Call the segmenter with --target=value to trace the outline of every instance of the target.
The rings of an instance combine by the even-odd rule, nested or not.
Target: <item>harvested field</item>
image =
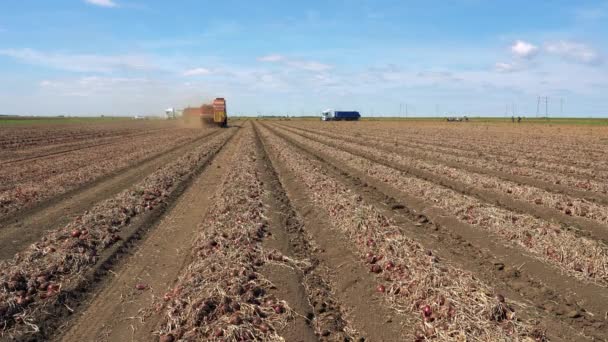
[[[155,126],[149,127],[115,128],[117,133],[103,125],[98,128],[84,126],[81,133],[77,127],[63,130],[53,129],[48,132],[42,127],[23,132],[19,129],[5,129],[12,134],[21,138],[16,142],[2,149],[1,165],[3,170],[0,179],[0,219],[28,208],[33,207],[50,198],[62,194],[122,169],[136,165],[137,163],[204,136],[206,132],[194,129],[169,129]],[[36,129],[40,130],[41,137],[32,137]],[[53,138],[56,134],[64,138]],[[30,137],[25,139],[22,134]]]
[[[419,122],[341,122],[233,120],[229,128],[185,128],[169,122],[108,122],[8,127],[0,130],[0,245],[0,341],[54,340],[59,341],[596,341],[608,340],[608,168],[605,127]]]

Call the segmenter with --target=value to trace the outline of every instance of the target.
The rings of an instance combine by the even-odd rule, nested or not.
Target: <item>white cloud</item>
[[[26,48],[27,49],[8,49],[0,50],[0,55],[11,57],[21,62],[34,65],[38,65],[63,70],[79,72],[109,72],[119,70],[138,70],[153,69],[157,67],[152,65],[145,56],[133,55],[103,55],[81,54],[48,53]]]
[[[207,75],[211,73],[212,72],[208,69],[198,67],[200,68],[195,68],[187,70],[184,72],[183,73],[184,76],[194,76]]]
[[[56,84],[55,82],[48,80],[44,80],[39,83],[39,85],[42,87],[47,88],[55,86]]]
[[[333,67],[329,65],[315,61],[311,61],[296,59],[289,58],[285,56],[277,54],[272,54],[257,58],[258,61],[262,62],[277,63],[281,63],[290,67],[303,70],[314,72],[321,72],[329,70]]]
[[[592,48],[582,43],[567,41],[559,41],[548,43],[545,46],[546,51],[560,56],[566,59],[586,64],[597,64],[601,62],[601,57],[599,53]]]
[[[511,62],[497,62],[495,65],[495,70],[501,73],[509,73],[518,71],[523,70],[521,66],[515,63]]]
[[[39,86],[45,90],[60,96],[78,96],[109,95],[113,96],[119,93],[125,94],[127,93],[134,94],[142,92],[145,88],[154,84],[153,81],[143,78],[112,77],[94,76],[86,76],[75,79],[51,80],[44,80],[39,82]]]
[[[270,54],[272,55],[268,55],[260,57],[257,60],[261,62],[278,62],[282,61],[286,59],[284,56],[276,54]]]
[[[110,0],[85,0],[86,3],[91,4],[96,6],[107,7],[116,7],[118,6],[114,1]]]
[[[532,58],[538,53],[539,49],[538,47],[530,43],[520,40],[516,40],[518,41],[514,42],[510,49],[513,54],[518,57],[523,58]]]
[[[314,61],[302,61],[295,60],[291,61],[288,61],[286,64],[295,68],[296,68],[308,71],[319,72],[326,71],[332,68],[330,65]]]

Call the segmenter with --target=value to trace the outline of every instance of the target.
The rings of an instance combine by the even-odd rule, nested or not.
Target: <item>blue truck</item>
[[[359,120],[361,116],[358,111],[342,111],[326,110],[322,112],[321,121],[339,121],[343,120],[348,121],[354,121]]]

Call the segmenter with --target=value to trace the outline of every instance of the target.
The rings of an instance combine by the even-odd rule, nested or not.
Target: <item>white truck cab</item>
[[[328,110],[323,111],[321,115],[321,120],[324,121],[330,121],[333,119],[334,115],[334,111],[330,109],[326,109]]]

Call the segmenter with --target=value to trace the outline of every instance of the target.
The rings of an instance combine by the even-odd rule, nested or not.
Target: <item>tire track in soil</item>
[[[273,292],[277,297],[287,301],[291,307],[297,314],[295,319],[279,333],[288,341],[315,341],[331,339],[336,340],[344,340],[349,337],[344,330],[346,324],[342,317],[342,311],[331,295],[331,289],[326,281],[321,276],[319,261],[306,235],[302,221],[294,210],[270,160],[267,155],[259,135],[256,129],[257,159],[262,181],[267,192],[264,202],[270,208],[268,220],[271,237],[264,240],[264,248],[278,251],[285,256],[309,261],[312,266],[303,270],[288,268],[274,264],[266,264],[261,272],[275,285]]]
[[[297,228],[298,223],[294,213],[290,211],[289,203],[278,180],[273,172],[272,165],[270,165],[256,131],[256,139],[257,165],[261,175],[260,179],[264,182],[264,187],[267,192],[263,200],[269,211],[268,224],[271,237],[263,240],[263,248],[271,250],[276,250],[288,257],[292,258],[296,257],[295,248],[300,247],[293,234]],[[266,263],[260,272],[274,285],[271,292],[279,298],[286,301],[296,314],[295,319],[279,332],[282,337],[289,341],[318,341],[311,321],[313,309],[310,304],[303,282],[304,276],[301,271],[276,264]],[[302,254],[297,257],[302,258]]]
[[[114,266],[111,275],[96,285],[97,290],[82,306],[79,313],[57,330],[61,333],[53,339],[59,341],[149,341],[155,339],[153,331],[161,319],[163,295],[172,288],[182,269],[190,262],[193,239],[198,226],[212,205],[211,201],[232,161],[237,151],[238,141],[242,136],[241,132],[237,132],[208,164],[159,221],[151,227],[145,239],[130,251],[128,256]],[[146,284],[146,289],[142,291],[135,288],[136,284]]]
[[[596,285],[582,282],[562,274],[530,256],[501,244],[500,239],[485,231],[461,222],[442,210],[349,167],[330,156],[294,141],[284,134],[263,124],[269,130],[284,141],[324,164],[326,169],[354,191],[361,195],[403,226],[403,233],[436,250],[439,256],[475,273],[479,278],[489,284],[493,284],[507,296],[514,299],[528,304],[528,319],[540,320],[547,328],[547,334],[554,340],[585,340],[578,332],[583,331],[587,336],[601,340],[607,339],[608,291]]]
[[[143,160],[136,165],[127,167],[63,194],[49,199],[32,208],[21,211],[7,218],[0,222],[0,260],[9,259],[29,245],[37,241],[49,230],[68,223],[73,217],[83,212],[98,202],[111,197],[150,174],[163,165],[177,158],[197,144],[206,139],[214,139],[222,130],[217,130],[196,139],[185,145],[175,147]]]
[[[420,179],[426,180],[453,190],[476,198],[482,201],[496,205],[517,213],[529,214],[537,218],[552,222],[557,221],[574,228],[577,235],[584,236],[608,243],[608,226],[593,220],[581,217],[570,216],[557,210],[532,204],[525,201],[516,199],[504,194],[467,184],[424,170],[389,161],[381,157],[375,156],[333,143],[323,141],[301,134],[289,129],[285,130],[302,137],[374,162],[406,173]],[[414,156],[421,160],[428,160],[451,167],[467,171],[485,174],[517,183],[524,184],[516,179],[496,176],[492,170],[470,170],[464,165]],[[381,151],[396,152],[382,147],[373,147]],[[551,191],[535,184],[525,184],[546,190]],[[582,198],[572,194],[566,194],[575,197]]]
[[[293,207],[297,211],[304,222],[303,228],[318,247],[315,256],[326,271],[323,278],[330,280],[337,302],[345,311],[345,319],[360,336],[360,340],[379,341],[392,341],[398,338],[404,338],[409,335],[407,317],[387,309],[382,297],[375,292],[377,281],[360,262],[358,256],[354,254],[345,237],[340,233],[332,231],[331,234],[326,228],[330,223],[326,213],[315,207],[306,194],[306,190],[290,171],[277,160],[269,151],[263,138],[261,137],[262,143],[270,161]],[[340,340],[329,337],[330,340]]]
[[[526,176],[516,175],[497,170],[482,168],[476,166],[459,163],[451,161],[418,154],[411,154],[415,159],[426,160],[444,165],[450,167],[464,170],[475,173],[479,173],[517,183],[534,187],[558,194],[563,194],[579,198],[583,198],[596,203],[608,205],[608,196],[599,193],[579,190],[560,184],[556,184]],[[284,128],[303,131],[315,134],[320,133],[307,129],[297,128],[280,124]],[[404,152],[391,148],[374,146],[374,148],[399,154]],[[357,144],[362,144],[355,138],[345,138],[341,137],[340,139]],[[328,137],[338,139],[330,134],[326,134]],[[321,143],[327,144],[328,143],[318,141]]]

